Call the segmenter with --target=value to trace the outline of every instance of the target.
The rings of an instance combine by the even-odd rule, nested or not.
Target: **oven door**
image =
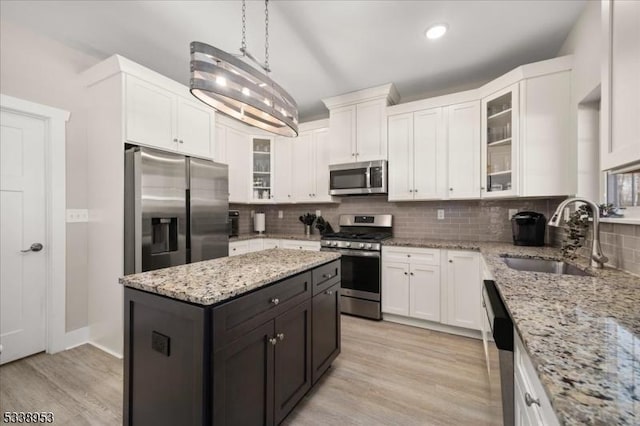
[[[322,251],[332,251],[342,253],[341,262],[341,295],[373,301],[380,301],[381,272],[380,259],[380,252],[374,252],[344,249],[329,249],[323,248]]]

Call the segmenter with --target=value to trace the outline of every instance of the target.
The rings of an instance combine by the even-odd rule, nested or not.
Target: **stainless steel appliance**
[[[125,274],[141,272],[226,256],[228,255],[228,166],[198,159],[147,148],[133,147],[125,151]]]
[[[340,232],[323,235],[321,242],[321,251],[337,251],[341,253],[341,312],[377,320],[381,320],[381,243],[392,236],[392,215],[340,215]]]
[[[544,246],[546,217],[541,213],[526,211],[516,213],[511,219],[513,239],[514,245],[521,246]]]
[[[374,194],[387,194],[387,160],[377,160],[379,161],[362,162],[334,165],[329,166],[330,178],[330,195],[351,195]]]
[[[229,237],[239,236],[239,211],[237,210],[229,210],[228,214],[229,218]]]
[[[502,400],[503,420],[503,425],[514,425],[514,330],[512,320],[496,288],[494,281],[489,280],[485,280],[482,295],[482,302],[492,333],[499,355],[500,383]]]

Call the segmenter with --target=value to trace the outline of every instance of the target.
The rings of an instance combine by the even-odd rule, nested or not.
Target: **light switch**
[[[278,217],[279,219],[283,219],[283,212],[284,211],[280,210],[278,212]]]
[[[437,218],[438,220],[442,220],[445,219],[445,210],[443,209],[438,209],[437,212]]]
[[[88,222],[88,209],[66,209],[66,223],[75,223]]]

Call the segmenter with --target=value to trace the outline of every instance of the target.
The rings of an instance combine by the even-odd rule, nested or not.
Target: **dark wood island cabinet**
[[[149,288],[150,276],[136,282],[136,278],[153,272],[125,277],[121,280],[125,285],[125,302],[124,425],[271,425],[280,423],[312,387],[340,353],[340,261],[323,253],[305,260],[313,266],[282,279],[260,284],[248,291],[233,291],[233,296],[216,295],[215,299],[225,299],[211,304],[200,304],[161,293],[169,287],[174,293],[176,285]],[[246,265],[250,265],[257,253],[208,261],[235,268],[245,255]],[[272,262],[277,263],[277,257],[295,256],[290,250],[271,249]],[[174,279],[184,278],[190,275],[188,271],[181,271]],[[215,290],[215,280],[208,280],[206,284]],[[260,269],[271,271],[267,266],[250,272],[258,275]],[[242,273],[234,269],[234,276]],[[298,263],[293,270],[300,270]],[[168,282],[163,275],[162,283]]]

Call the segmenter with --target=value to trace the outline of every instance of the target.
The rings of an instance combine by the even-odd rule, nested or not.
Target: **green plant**
[[[574,259],[578,257],[577,252],[583,245],[588,226],[589,220],[592,214],[591,208],[587,205],[581,205],[576,211],[570,214],[569,219],[564,226],[565,234],[561,248],[562,256],[567,259]]]

